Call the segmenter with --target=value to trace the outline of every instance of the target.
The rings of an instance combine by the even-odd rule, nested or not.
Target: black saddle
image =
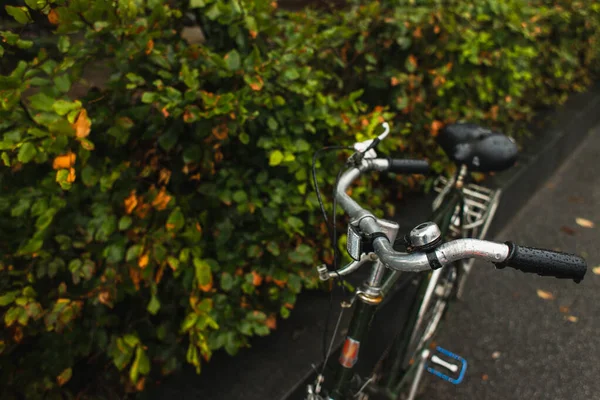
[[[501,133],[470,123],[457,123],[450,124],[441,129],[437,139],[438,143],[443,149],[452,161],[459,165],[466,165],[470,170],[482,172],[501,171],[511,167],[516,161],[518,153],[518,149],[516,144],[512,139]]]

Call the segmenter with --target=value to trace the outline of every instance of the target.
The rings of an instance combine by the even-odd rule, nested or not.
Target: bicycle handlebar
[[[385,236],[374,215],[369,211],[363,208],[346,193],[349,185],[365,171],[391,171],[401,173],[420,173],[425,170],[423,160],[397,160],[374,158],[376,159],[362,159],[359,166],[348,169],[340,177],[335,193],[337,202],[349,215],[364,233],[378,236],[373,241],[373,248],[378,257],[387,267],[395,270],[416,272],[431,269],[437,269],[458,260],[472,258],[490,261],[500,268],[510,266],[525,272],[532,272],[545,276],[572,279],[577,283],[583,279],[587,268],[585,260],[577,256],[563,253],[517,246],[511,243],[506,244],[476,239],[458,239],[447,242],[429,251],[406,253],[396,251]]]

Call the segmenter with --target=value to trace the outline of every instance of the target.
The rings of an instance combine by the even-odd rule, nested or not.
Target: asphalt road
[[[457,387],[426,373],[428,388],[421,398],[430,400],[507,399],[553,399],[584,400],[600,398],[600,276],[593,273],[592,268],[600,265],[600,130],[598,127],[518,213],[505,229],[493,239],[500,241],[511,240],[519,244],[581,254],[588,261],[589,269],[584,281],[578,285],[568,281],[522,273],[508,268],[496,271],[487,264],[478,264],[470,275],[464,300],[453,306],[437,340],[438,344],[466,358],[469,364],[465,380]],[[596,224],[593,228],[579,227],[575,218],[584,218]],[[553,299],[543,299],[536,294],[539,289],[552,294]]]

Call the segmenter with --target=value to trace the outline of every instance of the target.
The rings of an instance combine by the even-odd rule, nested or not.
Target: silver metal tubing
[[[476,239],[464,238],[444,243],[435,250],[436,256],[441,264],[445,265],[458,260],[472,258],[498,263],[503,262],[509,256],[509,247],[505,244]]]
[[[362,231],[369,234],[383,231],[373,214],[363,208],[346,194],[346,190],[356,178],[360,176],[361,172],[372,170],[385,171],[389,166],[389,162],[384,159],[363,160],[359,168],[352,168],[343,173],[339,180],[336,192],[336,198],[341,207],[349,214],[352,219],[359,222],[359,226]],[[508,245],[476,239],[458,239],[442,244],[434,250],[439,263],[443,266],[458,260],[470,258],[480,259],[497,263],[502,262],[508,257],[509,251]],[[426,254],[421,252],[405,253],[395,251],[389,241],[380,236],[373,241],[374,250],[381,261],[388,267],[394,270],[418,272],[430,269],[431,265]]]

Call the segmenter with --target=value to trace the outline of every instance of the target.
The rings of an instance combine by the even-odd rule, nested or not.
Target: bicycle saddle
[[[518,153],[517,145],[512,139],[501,133],[470,123],[456,123],[447,125],[441,129],[437,139],[438,143],[453,162],[459,165],[466,165],[470,170],[482,172],[501,171],[510,168],[516,161]]]

